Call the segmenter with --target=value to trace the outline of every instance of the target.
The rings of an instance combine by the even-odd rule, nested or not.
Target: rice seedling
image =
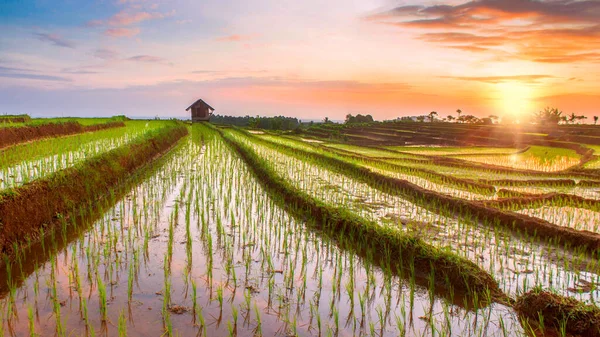
[[[490,289],[464,295],[456,289],[457,281],[422,259],[403,264],[410,252],[368,248],[372,243],[362,232],[321,230],[332,223],[308,210],[308,204],[268,189],[218,131],[208,125],[192,125],[189,136],[125,190],[106,197],[107,207],[95,216],[69,217],[56,229],[44,227],[42,240],[11,249],[18,250],[4,275],[0,311],[4,318],[1,329],[15,328],[24,335],[42,326],[35,318],[46,306],[54,317],[43,326],[60,334],[92,335],[101,328],[108,335],[144,334],[245,336],[294,334],[300,336],[327,335],[421,336],[426,335],[463,336],[524,336],[529,328],[507,303],[488,304],[498,300]],[[597,296],[598,266],[588,255],[564,244],[514,232],[481,221],[465,210],[455,213],[366,184],[366,180],[309,157],[301,159],[231,130],[224,134],[251,149],[292,187],[318,202],[322,210],[332,210],[334,205],[347,205],[345,212],[335,213],[337,221],[355,218],[392,237],[401,232],[411,242],[423,242],[440,256],[457,256],[498,280],[499,289],[513,298],[539,285],[552,286],[560,293],[588,303]],[[417,165],[418,156],[393,151],[338,146],[335,153],[318,145],[274,135],[263,135],[270,141],[339,159],[361,168],[391,168],[379,155],[388,155],[406,166]],[[422,179],[418,186],[444,192],[435,184],[448,186],[447,194],[471,200],[480,191],[460,189],[457,181],[443,184],[441,176],[429,175],[422,169],[401,174]],[[534,206],[526,213],[573,226],[594,221],[591,213],[560,217],[558,213],[533,214]],[[470,178],[477,170],[472,167],[455,169]],[[527,180],[527,174],[505,172],[505,176]],[[548,316],[539,320],[547,330],[551,328]],[[36,296],[47,288],[49,297]],[[15,317],[27,317],[20,326]],[[369,165],[367,156],[380,162]],[[98,206],[90,203],[89,212]]]

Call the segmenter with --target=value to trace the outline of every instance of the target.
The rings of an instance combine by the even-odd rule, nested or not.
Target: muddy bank
[[[530,194],[520,193],[520,195],[516,194],[513,196],[498,200],[482,201],[486,206],[509,210],[519,210],[527,208],[535,208],[545,206],[555,206],[581,208],[593,211],[600,211],[600,200],[588,199],[575,195],[558,193],[536,194]]]
[[[28,240],[35,241],[39,236],[40,229],[49,230],[47,227],[61,223],[74,209],[83,204],[92,202],[108,192],[114,187],[137,170],[173,146],[177,141],[188,133],[187,128],[173,125],[149,133],[143,139],[92,158],[76,166],[58,172],[47,177],[16,188],[5,190],[0,194],[0,253],[11,253],[15,243],[22,243]]]
[[[554,294],[550,292],[535,289],[526,293],[518,298],[514,306],[519,316],[528,322],[544,335],[553,335],[551,331],[546,334],[544,330],[555,330],[559,336],[561,331],[568,335],[575,336],[600,337],[600,308],[593,305],[586,305],[574,299]],[[540,317],[543,317],[543,321],[540,321]]]
[[[0,149],[13,145],[34,140],[51,137],[70,135],[78,133],[95,131],[117,127],[125,127],[125,122],[110,122],[85,126],[75,122],[66,122],[64,123],[53,123],[19,127],[0,128]]]
[[[508,186],[512,187],[527,186],[532,186],[555,187],[574,187],[577,183],[572,179],[534,179],[522,180],[506,179],[488,180],[484,179],[480,179],[479,182],[486,184],[498,186]]]
[[[81,238],[91,227],[119,202],[125,198],[129,198],[133,189],[162,167],[175,150],[171,150],[133,173],[121,184],[111,187],[110,191],[97,201],[92,200],[77,206],[77,211],[73,212],[67,224],[69,230],[63,231],[62,226],[52,226],[44,233],[44,237],[32,242],[28,245],[23,245],[19,258],[10,260],[8,266],[0,260],[0,280],[7,279],[8,270],[12,270],[13,287],[20,288],[25,280],[38,268],[70,244]],[[0,282],[0,298],[5,297],[9,291],[8,284]]]
[[[0,116],[0,124],[7,123],[25,123],[30,121],[31,120],[30,116],[26,115],[7,115],[5,116]]]
[[[592,253],[598,252],[600,248],[600,234],[563,227],[538,218],[528,216],[491,207],[482,202],[466,200],[446,195],[423,188],[406,180],[393,178],[344,161],[340,159],[311,152],[279,144],[273,144],[265,140],[259,139],[250,135],[246,136],[289,155],[304,160],[308,160],[337,172],[354,178],[384,192],[400,196],[416,204],[420,205],[438,213],[443,209],[458,215],[468,214],[479,221],[489,226],[500,226],[505,227],[519,234],[525,234],[540,239],[551,241],[556,244],[562,244]]]
[[[487,273],[470,261],[449,253],[443,252],[417,238],[405,235],[395,230],[380,226],[375,223],[367,221],[343,209],[330,206],[293,187],[268,167],[267,163],[248,147],[235,141],[232,137],[221,132],[224,138],[248,165],[253,172],[268,191],[284,201],[286,205],[292,205],[305,217],[314,219],[314,224],[319,224],[322,230],[344,234],[346,241],[367,244],[375,251],[385,254],[389,261],[396,261],[404,266],[405,270],[409,270],[411,265],[425,275],[435,273],[436,282],[442,286],[450,285],[459,292],[466,293],[476,293],[483,295],[487,293],[493,298],[505,301],[507,296],[500,290],[496,281]]]
[[[384,161],[386,159],[397,159],[392,157],[370,157],[346,150],[328,147],[320,144],[315,144],[315,146],[324,151],[368,164],[376,162],[383,167],[388,170],[425,179],[434,183],[445,184],[449,185],[455,188],[469,192],[474,192],[485,195],[494,195],[496,191],[496,187],[482,182],[464,178],[459,178],[447,175],[441,174],[433,170],[402,165]],[[398,154],[406,154],[417,157],[420,156],[395,151],[382,148],[374,147],[374,149],[381,151],[386,151]],[[407,160],[420,162],[426,164],[429,160],[413,159],[407,158]],[[267,140],[253,137],[255,139],[265,142],[273,143]]]

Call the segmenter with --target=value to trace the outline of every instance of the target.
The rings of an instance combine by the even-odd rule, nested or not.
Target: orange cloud
[[[140,33],[140,29],[138,28],[110,28],[106,30],[105,30],[104,34],[108,36],[115,37],[131,37],[136,35]]]
[[[161,13],[156,12],[152,13],[148,12],[128,12],[123,10],[113,16],[107,20],[107,24],[111,26],[126,26],[141,22],[146,20],[155,19],[160,19],[165,17],[165,15]]]
[[[600,1],[541,0],[476,0],[453,6],[449,5],[421,6],[402,6],[386,12],[373,15],[365,18],[370,21],[406,28],[416,28],[428,31],[419,35],[420,39],[447,47],[477,53],[497,53],[504,50],[504,57],[545,63],[600,62]]]

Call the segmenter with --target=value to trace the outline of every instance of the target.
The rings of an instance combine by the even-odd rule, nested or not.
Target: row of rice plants
[[[120,184],[141,168],[172,147],[179,139],[187,134],[187,128],[175,122],[167,122],[163,128],[145,134],[134,142],[95,156],[74,166],[57,172],[44,178],[38,179],[19,187],[6,189],[0,192],[0,219],[2,219],[2,230],[0,234],[0,249],[3,253],[18,252],[18,244],[43,237],[43,230],[60,224],[61,220],[77,211],[79,206],[103,197],[109,193],[110,189]]]
[[[378,266],[373,255],[360,257],[344,249],[352,246],[351,242],[333,241],[319,231],[312,231],[313,225],[290,215],[280,206],[285,203],[273,195],[269,197],[241,160],[207,127],[193,125],[191,140],[172,155],[167,163],[117,204],[83,236],[75,239],[64,249],[56,251],[0,303],[3,315],[3,330],[6,334],[23,335],[55,331],[57,335],[131,334],[136,335],[178,335],[283,336],[287,335],[310,336],[320,335],[421,336],[434,335],[457,336],[491,336],[524,335],[517,316],[507,307],[497,306],[470,311],[435,296],[430,283],[434,276],[407,272],[402,276],[396,275],[394,265]],[[12,275],[18,275],[20,268],[15,266]]]
[[[553,172],[565,170],[580,163],[581,157],[576,151],[569,149],[541,146],[530,146],[526,152],[507,155],[483,155],[473,156],[457,155],[452,157],[462,160],[481,163],[498,166],[504,166],[519,169],[547,172]]]
[[[470,200],[480,200],[495,199],[503,196],[495,192],[500,189],[534,193],[566,193],[587,198],[596,199],[600,198],[600,194],[595,187],[595,182],[591,180],[557,178],[532,179],[536,177],[523,176],[516,179],[497,179],[491,180],[479,179],[479,183],[470,179],[453,178],[453,171],[442,174],[423,168],[415,168],[394,164],[381,160],[363,158],[355,155],[338,152],[334,153],[321,151],[322,147],[317,144],[307,144],[300,140],[290,137],[279,137],[274,135],[264,134],[257,137],[279,145],[296,148],[325,155],[332,156],[350,163],[368,168],[372,171],[399,179],[403,179],[424,188],[455,197]],[[528,188],[522,188],[513,186],[527,186]]]
[[[513,154],[522,151],[516,148],[494,147],[455,147],[418,145],[420,146],[387,146],[384,148],[396,151],[406,153],[422,155],[441,156],[468,155]]]
[[[566,200],[571,201],[570,205],[576,205],[580,207],[583,205],[587,205],[592,206],[597,204],[590,201],[592,200],[579,200],[581,199],[573,200],[577,198],[570,196],[566,196],[562,199],[561,196],[555,196],[554,200],[563,201],[557,205],[562,206],[568,205],[563,202]],[[523,204],[522,203],[524,200],[526,202],[532,198],[519,199],[517,197],[513,203],[511,200],[504,200],[497,204],[502,204],[502,209],[509,210],[515,209],[515,205]],[[262,141],[262,143],[272,148],[281,150],[283,148],[290,150],[289,146],[285,144],[285,139],[276,143],[268,141]],[[311,149],[310,153],[320,153],[315,150],[309,145],[301,145],[295,148],[298,149]],[[554,180],[556,186],[561,186],[559,185],[568,182],[572,182],[569,180]],[[487,202],[486,204],[490,205],[490,203],[493,207],[497,207],[494,202]],[[378,173],[382,173],[378,170],[370,167],[373,172]],[[538,217],[538,219],[549,220],[546,218],[542,217]],[[398,178],[402,179],[401,175],[393,178]],[[343,159],[338,154],[337,158]],[[352,163],[351,161],[345,160],[348,162]],[[441,190],[433,190],[439,192]],[[596,210],[596,208],[592,208],[592,210]],[[432,190],[430,187],[428,190]],[[556,225],[562,225],[561,223]],[[531,204],[530,202],[527,204]],[[524,207],[520,207],[519,209]]]
[[[307,162],[290,157],[244,138],[241,133],[235,133],[238,140],[249,145],[268,162],[273,164],[273,169],[297,187],[331,204],[342,205],[365,217],[395,229],[410,232],[437,246],[465,257],[476,263],[496,277],[505,292],[514,295],[524,292],[538,285],[554,288],[565,294],[579,282],[591,281],[597,282],[598,265],[585,254],[573,254],[559,245],[548,243],[543,245],[537,238],[524,236],[517,240],[508,230],[495,228],[493,224],[481,224],[468,213],[457,218],[450,212],[443,212],[441,216],[401,199],[357,182],[353,178],[334,173],[313,162]],[[595,273],[582,276],[580,272],[582,264],[585,269]],[[595,294],[585,294],[581,299],[593,299]],[[352,200],[360,201],[356,207]],[[436,210],[441,211],[443,206]]]
[[[370,169],[379,173],[399,179],[403,179],[426,189],[433,190],[452,196],[473,200],[483,200],[491,198],[495,193],[495,188],[490,185],[479,184],[475,181],[458,179],[446,175],[442,175],[432,171],[404,166],[374,159],[365,158],[358,156],[341,152],[334,152],[324,151],[322,147],[309,145],[299,141],[288,138],[269,136],[258,137],[264,139],[274,144],[297,148],[311,152],[333,157],[344,161]]]
[[[19,186],[72,166],[87,159],[126,144],[153,130],[163,126],[165,122],[130,121],[125,128],[117,128],[65,137],[46,139],[13,147],[0,151],[0,190]]]

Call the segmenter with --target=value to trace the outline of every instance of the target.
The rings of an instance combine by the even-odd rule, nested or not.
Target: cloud
[[[115,50],[107,48],[97,48],[93,53],[94,57],[104,60],[111,60],[116,59],[119,55],[119,53]]]
[[[518,19],[538,23],[596,23],[600,21],[600,2],[593,0],[576,1],[572,0],[474,0],[456,5],[409,6],[401,6],[385,12],[369,16],[368,19],[377,21],[383,19],[402,18],[404,23],[425,22],[429,21],[442,20],[452,26],[466,26],[486,24],[494,24]]]
[[[150,13],[152,12],[139,11],[141,12],[131,12],[124,10],[114,15],[106,21],[106,24],[110,26],[127,26],[147,20],[156,19],[161,19],[165,17],[165,14],[156,12]]]
[[[135,5],[131,5],[127,8],[122,10],[105,20],[101,20],[97,19],[88,21],[86,24],[87,27],[107,27],[104,32],[105,35],[113,37],[131,37],[140,33],[140,29],[136,27],[132,28],[127,28],[131,26],[148,20],[161,19],[175,15],[175,10],[166,13],[145,11],[143,10],[139,11],[139,6]],[[130,1],[126,1],[125,3],[130,3]]]
[[[76,44],[60,36],[55,34],[39,33],[34,33],[34,37],[35,36],[41,41],[45,42],[49,42],[56,46],[68,48],[75,48]]]
[[[412,28],[419,29],[419,39],[446,47],[476,53],[501,53],[506,57],[544,63],[600,62],[600,1],[584,0],[580,1],[570,0],[475,0],[453,5],[413,6],[402,6],[366,17],[368,21],[399,27],[403,29]]]
[[[483,76],[479,77],[459,76],[439,76],[442,78],[446,78],[459,80],[470,81],[474,81],[494,84],[514,81],[524,83],[539,83],[540,80],[551,79],[555,79],[556,77],[548,75],[513,75],[511,76]]]
[[[163,58],[154,56],[146,55],[136,55],[138,56],[133,56],[125,59],[128,61],[140,62],[149,63],[167,63],[167,60]]]
[[[278,115],[283,114],[301,116],[305,118],[322,118],[326,113],[330,118],[337,114],[341,118],[348,113],[375,113],[380,106],[398,113],[398,103],[402,101],[402,108],[408,109],[406,99],[415,95],[406,84],[400,83],[377,84],[352,81],[317,81],[270,77],[239,77],[223,79],[195,81],[187,80],[167,81],[154,84],[130,86],[114,88],[86,88],[78,86],[55,88],[44,88],[12,86],[0,92],[0,109],[4,111],[32,111],[48,115],[57,113],[98,115],[113,115],[117,112],[133,116],[141,116],[152,117],[156,115],[189,117],[189,113],[184,111],[199,95],[217,109],[220,114],[239,115]],[[36,97],[35,101],[24,99],[28,97]]]
[[[62,69],[63,74],[64,73],[73,74],[97,74],[100,72],[90,70],[86,70],[81,68],[66,68]]]
[[[4,67],[0,66],[0,77],[8,78],[23,79],[27,79],[49,81],[53,81],[70,82],[71,80],[67,78],[63,77],[50,75],[42,74],[37,73],[32,70],[20,68],[16,68]]]
[[[140,11],[132,11],[131,8],[127,8],[120,11],[109,18],[105,20],[101,20],[97,19],[88,21],[85,26],[92,27],[104,26],[117,27],[124,27],[128,26],[145,21],[150,20],[157,19],[161,19],[175,15],[175,10],[165,13],[158,12]]]
[[[215,41],[224,42],[238,42],[251,40],[253,37],[249,35],[244,35],[232,34],[234,35],[230,35],[221,37],[215,39]]]
[[[115,37],[132,37],[139,34],[141,29],[137,28],[109,28],[104,31],[104,34],[108,36]]]

